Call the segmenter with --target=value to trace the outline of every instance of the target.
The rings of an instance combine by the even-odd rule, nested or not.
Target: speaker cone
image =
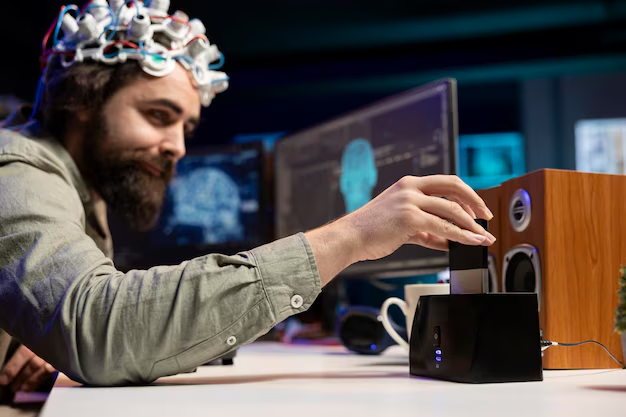
[[[503,292],[515,292],[536,293],[538,297],[538,303],[541,307],[541,292],[542,288],[541,269],[538,252],[532,245],[521,245],[511,249],[505,254],[504,258],[502,278]]]
[[[489,254],[488,257],[488,265],[489,287],[489,293],[495,293],[499,292],[497,283],[498,281],[498,277],[496,261],[493,255]]]
[[[536,292],[536,277],[534,268],[530,259],[524,254],[518,253],[510,259],[506,277],[506,284],[507,292]]]

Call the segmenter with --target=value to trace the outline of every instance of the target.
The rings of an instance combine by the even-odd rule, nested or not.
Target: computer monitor
[[[458,176],[476,190],[498,186],[503,182],[526,173],[526,164],[524,138],[520,133],[513,132],[497,133],[466,135],[460,135],[458,139]]]
[[[315,228],[359,208],[405,175],[455,174],[455,147],[457,131],[456,82],[451,79],[443,79],[386,99],[338,118],[281,139],[275,144],[276,210],[276,237],[282,237]],[[391,255],[380,260],[359,262],[346,269],[342,274],[346,276],[357,275],[372,277],[392,277],[438,271],[448,266],[448,253],[411,245],[404,245]]]
[[[576,166],[576,170],[586,172],[614,174],[626,174],[626,118],[583,120],[576,123],[575,130]]]
[[[152,247],[158,250],[182,249],[188,251],[193,248],[200,251],[248,249],[267,242],[267,223],[265,208],[265,193],[264,156],[263,145],[258,143],[196,149],[192,151],[177,164],[177,172],[169,186],[161,215],[150,239]]]

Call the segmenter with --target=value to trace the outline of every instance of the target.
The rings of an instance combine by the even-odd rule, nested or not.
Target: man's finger
[[[445,238],[428,233],[424,232],[420,232],[415,235],[411,237],[407,243],[419,245],[425,247],[436,250],[447,251],[449,248],[449,241]]]
[[[452,198],[457,201],[470,206],[472,210],[482,218],[486,220],[492,220],[493,215],[481,197],[467,184],[455,176],[443,175],[432,175],[419,178],[419,189],[424,193],[432,196]]]
[[[450,197],[442,197],[448,200],[453,201],[460,205],[471,217],[472,219],[476,219],[478,218],[475,213],[469,205],[464,203],[456,198],[452,196]]]
[[[476,222],[473,217],[456,202],[437,197],[421,196],[419,200],[419,208],[426,212],[441,218],[452,222],[462,229],[468,230],[476,234],[486,236],[490,244],[494,242],[495,238]]]
[[[456,202],[470,215],[472,219],[477,219],[477,217],[475,213],[469,205],[462,202]]]
[[[45,366],[41,366],[38,370],[31,374],[27,380],[25,380],[19,388],[20,391],[31,392],[41,385],[44,380],[51,375],[47,370]]]
[[[16,393],[26,381],[27,381],[34,375],[44,368],[45,361],[37,356],[33,355],[27,364],[23,367],[18,375],[14,379],[10,384],[11,388]]]
[[[421,213],[422,218],[421,220],[420,231],[432,234],[449,240],[468,245],[482,245],[486,241],[486,236],[474,233],[468,230],[464,230],[446,220],[426,212]]]
[[[22,369],[19,373],[11,382],[9,386],[12,392],[17,392],[25,381],[32,375],[33,375],[33,371],[27,366],[26,366],[22,368]]]
[[[13,355],[6,364],[2,370],[0,374],[0,386],[5,386],[10,384],[13,380],[19,374],[22,369],[30,360],[35,354],[23,345],[17,349]]]

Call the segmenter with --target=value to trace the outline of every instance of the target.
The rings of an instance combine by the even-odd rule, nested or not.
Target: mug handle
[[[385,329],[395,342],[397,342],[408,353],[410,349],[408,344],[398,333],[391,324],[390,320],[388,316],[388,308],[392,305],[397,305],[401,310],[406,317],[408,307],[406,302],[400,298],[392,297],[385,300],[381,308],[382,324]]]

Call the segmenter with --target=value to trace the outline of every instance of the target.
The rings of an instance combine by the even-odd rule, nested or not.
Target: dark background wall
[[[531,145],[528,161],[531,168],[546,166],[569,167],[572,161],[570,118],[592,110],[597,102],[616,112],[612,104],[624,103],[614,84],[624,85],[622,71],[626,70],[626,0],[573,1],[545,0],[474,1],[454,0],[393,0],[384,2],[369,0],[338,0],[205,2],[186,0],[173,0],[171,11],[179,8],[204,21],[211,41],[217,44],[226,56],[225,70],[231,76],[231,88],[204,111],[204,124],[191,146],[230,142],[235,134],[297,130],[384,97],[443,76],[457,77],[459,84],[460,133],[470,133],[523,130],[528,136],[528,141],[547,148],[535,156]],[[29,100],[35,91],[42,37],[63,2],[47,0],[34,0],[27,3],[5,2],[0,35],[4,40],[0,94],[11,93]],[[617,73],[605,82],[607,72]],[[613,97],[608,105],[603,93]],[[540,111],[541,106],[548,106],[547,113]]]
[[[524,81],[521,85],[522,130],[525,134],[527,146],[527,169],[532,170],[547,167],[575,169],[575,125],[578,120],[601,118],[626,118],[626,74],[621,72],[580,75],[567,75],[546,79],[535,79]]]

